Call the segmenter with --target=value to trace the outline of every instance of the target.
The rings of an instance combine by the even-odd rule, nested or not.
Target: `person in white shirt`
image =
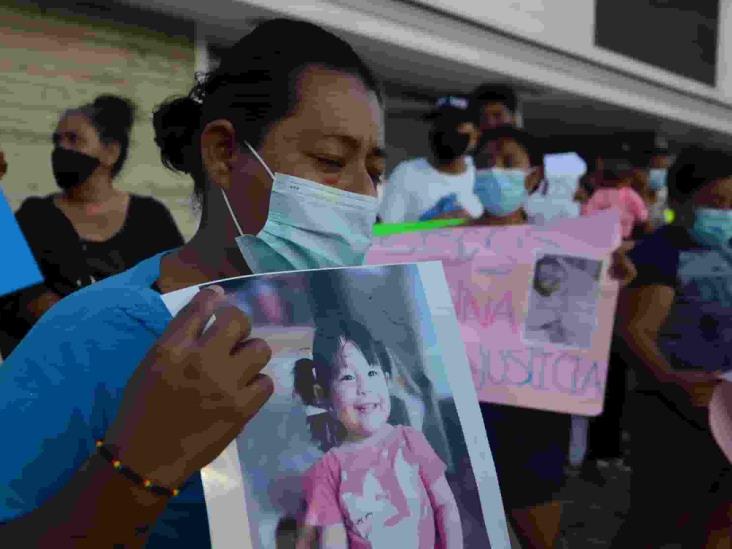
[[[449,96],[439,99],[434,110],[425,117],[433,121],[429,133],[430,155],[405,161],[396,166],[384,185],[379,215],[383,223],[418,222],[442,200],[440,211],[427,217],[478,217],[484,212],[480,201],[474,193],[475,168],[470,154],[477,141],[477,132],[467,100],[460,97]],[[444,198],[454,195],[447,209],[443,208]]]
[[[576,200],[580,184],[580,179],[587,171],[586,163],[579,155],[573,152],[567,152],[558,154],[544,155],[543,178],[535,192],[531,194],[525,205],[529,223],[539,225],[545,224],[561,218],[575,218],[580,216],[581,212],[580,202]]]

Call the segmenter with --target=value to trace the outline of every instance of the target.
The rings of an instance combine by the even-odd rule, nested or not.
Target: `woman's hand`
[[[52,290],[48,289],[38,296],[27,302],[26,310],[33,322],[38,320],[52,307],[62,299],[62,296],[61,296]]]
[[[670,374],[669,379],[672,383],[681,387],[687,395],[692,406],[700,408],[708,408],[715,389],[722,381],[719,376],[719,373],[702,372],[683,372],[675,371]]]
[[[626,254],[634,247],[634,243],[623,243],[620,247],[613,252],[610,273],[611,277],[619,282],[621,288],[626,286],[636,278],[637,274],[636,267]]]
[[[237,307],[225,305],[222,290],[205,289],[199,292],[187,306],[176,316],[136,370],[127,386],[116,418],[107,434],[106,442],[121,462],[155,483],[172,488],[180,486],[189,476],[215,459],[237,435],[268,399],[274,389],[271,380],[260,373],[271,357],[270,347],[262,340],[247,340],[250,330],[250,320]],[[204,334],[204,328],[215,311],[217,319]]]

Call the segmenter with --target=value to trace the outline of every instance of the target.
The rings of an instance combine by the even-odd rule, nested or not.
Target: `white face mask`
[[[234,214],[226,194],[222,189],[223,196],[239,234],[235,241],[253,274],[361,265],[370,246],[378,208],[378,198],[341,190],[305,179],[279,173],[273,174],[253,147],[245,143],[273,180],[268,216],[265,225],[257,235],[245,235]]]

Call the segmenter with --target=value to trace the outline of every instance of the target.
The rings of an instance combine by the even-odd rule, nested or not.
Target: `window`
[[[718,36],[719,0],[596,0],[596,15],[595,42],[598,46],[700,82],[712,86],[716,83],[717,44]]]

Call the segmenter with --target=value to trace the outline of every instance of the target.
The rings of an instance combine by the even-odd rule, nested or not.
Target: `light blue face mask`
[[[515,169],[490,168],[476,171],[474,192],[478,197],[486,211],[490,214],[499,217],[504,217],[519,210],[525,203],[528,197],[525,184],[527,174],[525,170]]]
[[[224,191],[223,196],[239,234],[235,241],[253,274],[361,265],[371,244],[372,233],[378,209],[378,198],[341,190],[305,179],[279,173],[273,174],[255,150],[247,143],[249,149],[273,179],[268,215],[265,225],[257,235],[244,235]]]
[[[707,208],[697,208],[695,212],[695,220],[691,230],[691,235],[699,244],[720,250],[726,252],[732,253],[732,210],[715,209]]]
[[[649,185],[654,191],[658,191],[666,187],[667,181],[667,175],[668,171],[665,169],[649,169]]]

